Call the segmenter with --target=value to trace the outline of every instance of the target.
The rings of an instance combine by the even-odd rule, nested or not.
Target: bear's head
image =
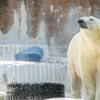
[[[83,34],[92,38],[97,39],[99,38],[100,40],[100,19],[98,19],[92,16],[88,17],[83,17],[78,20],[78,22],[80,29],[81,33],[83,33]]]

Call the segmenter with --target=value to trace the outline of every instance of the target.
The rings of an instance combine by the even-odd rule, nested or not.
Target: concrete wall
[[[67,47],[69,43],[72,38],[79,30],[77,23],[77,21],[80,17],[84,16],[88,16],[92,15],[96,17],[100,18],[100,1],[98,0],[0,0],[0,43],[7,44],[33,44],[46,45],[48,46],[50,51],[50,55],[55,56],[66,56]]]

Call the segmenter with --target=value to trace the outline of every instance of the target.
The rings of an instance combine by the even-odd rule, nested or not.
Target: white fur
[[[100,100],[100,20],[94,17],[90,16],[91,17],[84,17],[80,18],[82,19],[86,22],[88,29],[80,28],[80,33],[76,34],[70,43],[67,54],[68,60],[68,65],[70,77],[71,83],[72,92],[71,95],[72,98],[81,98],[81,89],[82,83],[84,87],[86,92],[86,100]],[[96,75],[97,80],[97,84],[95,80],[95,75]],[[93,19],[93,21],[89,20],[92,19]],[[96,74],[97,72],[97,76]]]

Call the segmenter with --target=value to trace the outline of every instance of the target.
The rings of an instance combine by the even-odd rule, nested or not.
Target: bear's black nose
[[[79,19],[78,22],[80,24],[82,24],[84,21],[81,19]]]
[[[79,19],[78,22],[78,24],[80,28],[84,28],[87,29],[88,27],[87,26],[87,22],[83,19]]]

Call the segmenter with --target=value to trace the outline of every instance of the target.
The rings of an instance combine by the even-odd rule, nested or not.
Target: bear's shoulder
[[[72,43],[72,45],[76,43],[76,42],[79,43],[79,40],[80,42],[82,35],[81,37],[81,32],[80,32],[76,34],[72,39],[70,43],[70,46]]]
[[[81,37],[81,32],[80,32],[76,34],[72,39],[69,45],[69,47],[67,53],[69,52],[73,52],[71,51],[73,50],[77,47],[78,47],[79,44],[81,40],[82,35]]]

